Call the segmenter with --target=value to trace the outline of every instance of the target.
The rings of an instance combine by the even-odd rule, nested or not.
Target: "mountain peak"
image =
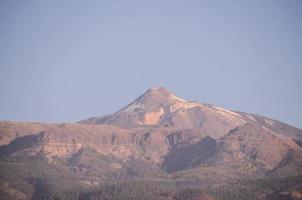
[[[147,96],[150,95],[166,97],[169,101],[170,102],[177,101],[186,102],[186,100],[180,98],[175,95],[170,91],[167,89],[163,87],[158,87],[156,88],[151,88],[146,91],[143,96]]]
[[[123,109],[121,110],[126,111],[140,110],[140,108],[146,109],[150,109],[167,106],[168,105],[172,103],[179,102],[186,102],[186,100],[184,100],[176,96],[171,92],[165,88],[163,87],[160,87],[156,88],[152,88],[148,89],[145,93],[136,99]]]
[[[167,89],[163,87],[154,87],[149,89],[144,93],[147,94],[151,94],[149,93],[156,95],[156,94],[160,94],[163,95],[168,96],[172,95],[172,92],[171,92]]]
[[[275,127],[274,122],[265,118],[259,118],[254,115],[232,111],[213,105],[184,100],[176,96],[168,90],[162,87],[150,88],[142,95],[120,110],[112,114],[102,117],[94,117],[81,121],[81,123],[94,124],[106,124],[115,125],[128,128],[144,125],[154,125],[164,127],[169,127],[182,130],[192,129],[201,131],[208,134],[213,138],[219,138],[223,136],[233,129],[248,123],[253,123],[257,124],[262,122],[261,126],[268,127],[268,128]],[[298,135],[297,138],[301,138]]]
[[[213,137],[218,137],[239,125],[243,124],[245,122],[241,115],[237,113],[213,106],[209,106],[196,102],[187,101],[178,97],[168,90],[162,87],[148,89],[145,93],[133,101],[125,107],[114,114],[98,118],[98,117],[86,120],[85,123],[113,124],[123,127],[128,127],[140,125],[153,125],[166,126],[182,129],[202,129],[206,132],[211,132]],[[214,122],[216,126],[212,126]]]

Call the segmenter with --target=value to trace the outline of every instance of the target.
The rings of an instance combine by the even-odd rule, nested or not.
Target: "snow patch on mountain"
[[[129,106],[122,110],[123,111],[130,112],[134,112],[136,110],[141,110],[146,108],[146,106],[140,102],[136,101],[135,102],[129,105]]]
[[[175,100],[183,102],[187,102],[187,101],[172,94],[171,93],[171,98]]]

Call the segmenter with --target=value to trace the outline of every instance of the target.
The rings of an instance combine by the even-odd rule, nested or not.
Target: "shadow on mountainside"
[[[18,151],[33,147],[39,144],[41,141],[42,134],[41,133],[39,134],[35,134],[17,138],[8,144],[6,145],[0,146],[0,157],[3,157],[8,156]]]
[[[207,136],[200,141],[195,144],[189,145],[188,146],[176,147],[172,148],[172,149],[166,157],[164,163],[164,167],[167,172],[173,172],[187,169],[187,168],[198,165],[199,164],[206,159],[215,154],[217,147],[217,141],[209,136]]]

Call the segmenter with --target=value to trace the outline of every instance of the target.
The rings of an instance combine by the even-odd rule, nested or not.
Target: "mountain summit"
[[[282,130],[282,125],[277,121],[272,119],[266,118],[251,114],[233,111],[213,105],[184,100],[163,87],[149,89],[142,95],[137,98],[132,102],[122,109],[112,114],[101,117],[93,117],[79,122],[81,123],[88,124],[108,124],[118,126],[124,128],[129,128],[147,126],[164,127],[168,127],[180,130],[197,130],[209,135],[214,138],[220,138],[236,127],[249,123],[250,124],[260,125],[264,127],[276,130],[286,135],[290,134],[295,135],[296,131],[287,126],[288,128],[287,132]]]
[[[157,88],[153,89],[148,89],[145,93],[136,99],[123,109],[120,111],[125,111],[130,112],[134,111],[135,112],[145,110],[151,110],[156,109],[160,107],[164,107],[170,104],[181,101],[186,101],[177,97],[168,90],[162,87]]]
[[[168,90],[162,87],[159,88],[147,90],[145,93],[136,99],[120,111],[121,112],[144,112],[153,111],[153,112],[158,110],[165,109],[165,112],[168,112],[169,109],[172,105],[189,104],[189,102],[176,96]]]
[[[168,90],[162,87],[153,89],[149,89],[142,95],[122,109],[115,113],[102,117],[94,117],[80,122],[80,123],[93,124],[109,124],[123,127],[148,126],[157,126],[172,127],[178,129],[199,129],[206,133],[210,133],[215,138],[220,137],[235,127],[246,123],[243,116],[238,113],[215,106],[185,100],[176,96]]]

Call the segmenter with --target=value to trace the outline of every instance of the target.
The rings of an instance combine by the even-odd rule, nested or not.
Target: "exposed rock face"
[[[96,117],[81,121],[80,123],[60,124],[23,123],[11,122],[0,122],[0,164],[6,165],[6,160],[23,158],[32,159],[47,158],[47,164],[43,163],[43,167],[51,167],[55,166],[57,171],[64,169],[63,172],[80,174],[80,179],[73,180],[82,187],[96,187],[102,181],[125,180],[135,177],[142,177],[162,179],[167,176],[183,181],[191,177],[212,180],[214,176],[222,180],[244,179],[248,177],[263,177],[269,174],[281,174],[286,177],[290,176],[302,175],[302,130],[296,128],[275,120],[264,117],[246,113],[230,111],[216,106],[183,100],[163,88],[149,90],[124,108],[117,112],[104,117]],[[0,191],[5,189],[8,193],[14,191],[11,187],[1,187]],[[27,199],[28,194],[16,193],[19,197]],[[64,163],[56,167],[57,158]],[[26,176],[24,180],[30,180]],[[0,175],[5,177],[5,173]],[[82,180],[84,176],[87,180]]]
[[[142,124],[145,125],[155,125],[159,123],[161,117],[164,113],[164,111],[162,107],[160,107],[158,111],[152,112],[148,112],[144,114],[144,119]]]

